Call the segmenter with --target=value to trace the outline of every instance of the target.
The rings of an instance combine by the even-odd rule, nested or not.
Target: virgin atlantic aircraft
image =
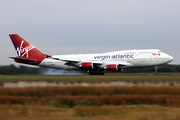
[[[157,69],[159,65],[167,64],[173,60],[173,57],[157,49],[148,49],[134,50],[130,50],[116,51],[103,53],[87,54],[64,55],[50,55],[44,54],[35,47],[20,36],[17,34],[11,34],[9,35],[13,43],[18,55],[17,57],[9,57],[15,60],[15,62],[33,65],[47,67],[59,69],[68,69],[83,70],[87,71],[90,75],[104,75],[105,70],[106,71],[122,71],[122,69],[127,68],[135,68],[150,67],[154,66],[155,68],[155,73],[157,73]]]

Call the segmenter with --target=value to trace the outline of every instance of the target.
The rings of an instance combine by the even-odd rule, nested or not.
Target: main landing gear
[[[88,73],[89,71],[89,75],[104,75],[104,71],[102,70],[89,70]]]
[[[155,68],[155,74],[157,74],[158,68],[158,66],[155,66],[154,70]]]

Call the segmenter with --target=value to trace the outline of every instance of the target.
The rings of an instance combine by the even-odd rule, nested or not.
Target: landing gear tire
[[[89,75],[104,75],[104,71],[100,70],[94,71],[95,70],[90,70],[89,73]]]
[[[155,72],[153,73],[157,74],[158,68],[158,66],[155,66],[154,70],[155,68]]]

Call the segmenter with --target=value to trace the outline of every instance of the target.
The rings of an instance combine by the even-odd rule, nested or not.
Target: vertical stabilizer
[[[20,36],[17,34],[9,34],[10,37],[14,45],[15,49],[16,50],[19,57],[38,57],[43,56],[45,55],[31,44],[24,39]]]

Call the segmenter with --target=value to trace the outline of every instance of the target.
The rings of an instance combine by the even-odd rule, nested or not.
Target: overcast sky
[[[16,33],[20,35],[31,43],[44,53],[51,54],[65,54],[88,53],[97,53],[112,51],[134,49],[159,49],[175,58],[172,64],[180,64],[180,0],[107,0],[1,0],[0,3],[0,58],[1,60],[0,65],[4,65],[15,64],[15,62],[7,57],[12,56],[17,56],[8,34]]]

